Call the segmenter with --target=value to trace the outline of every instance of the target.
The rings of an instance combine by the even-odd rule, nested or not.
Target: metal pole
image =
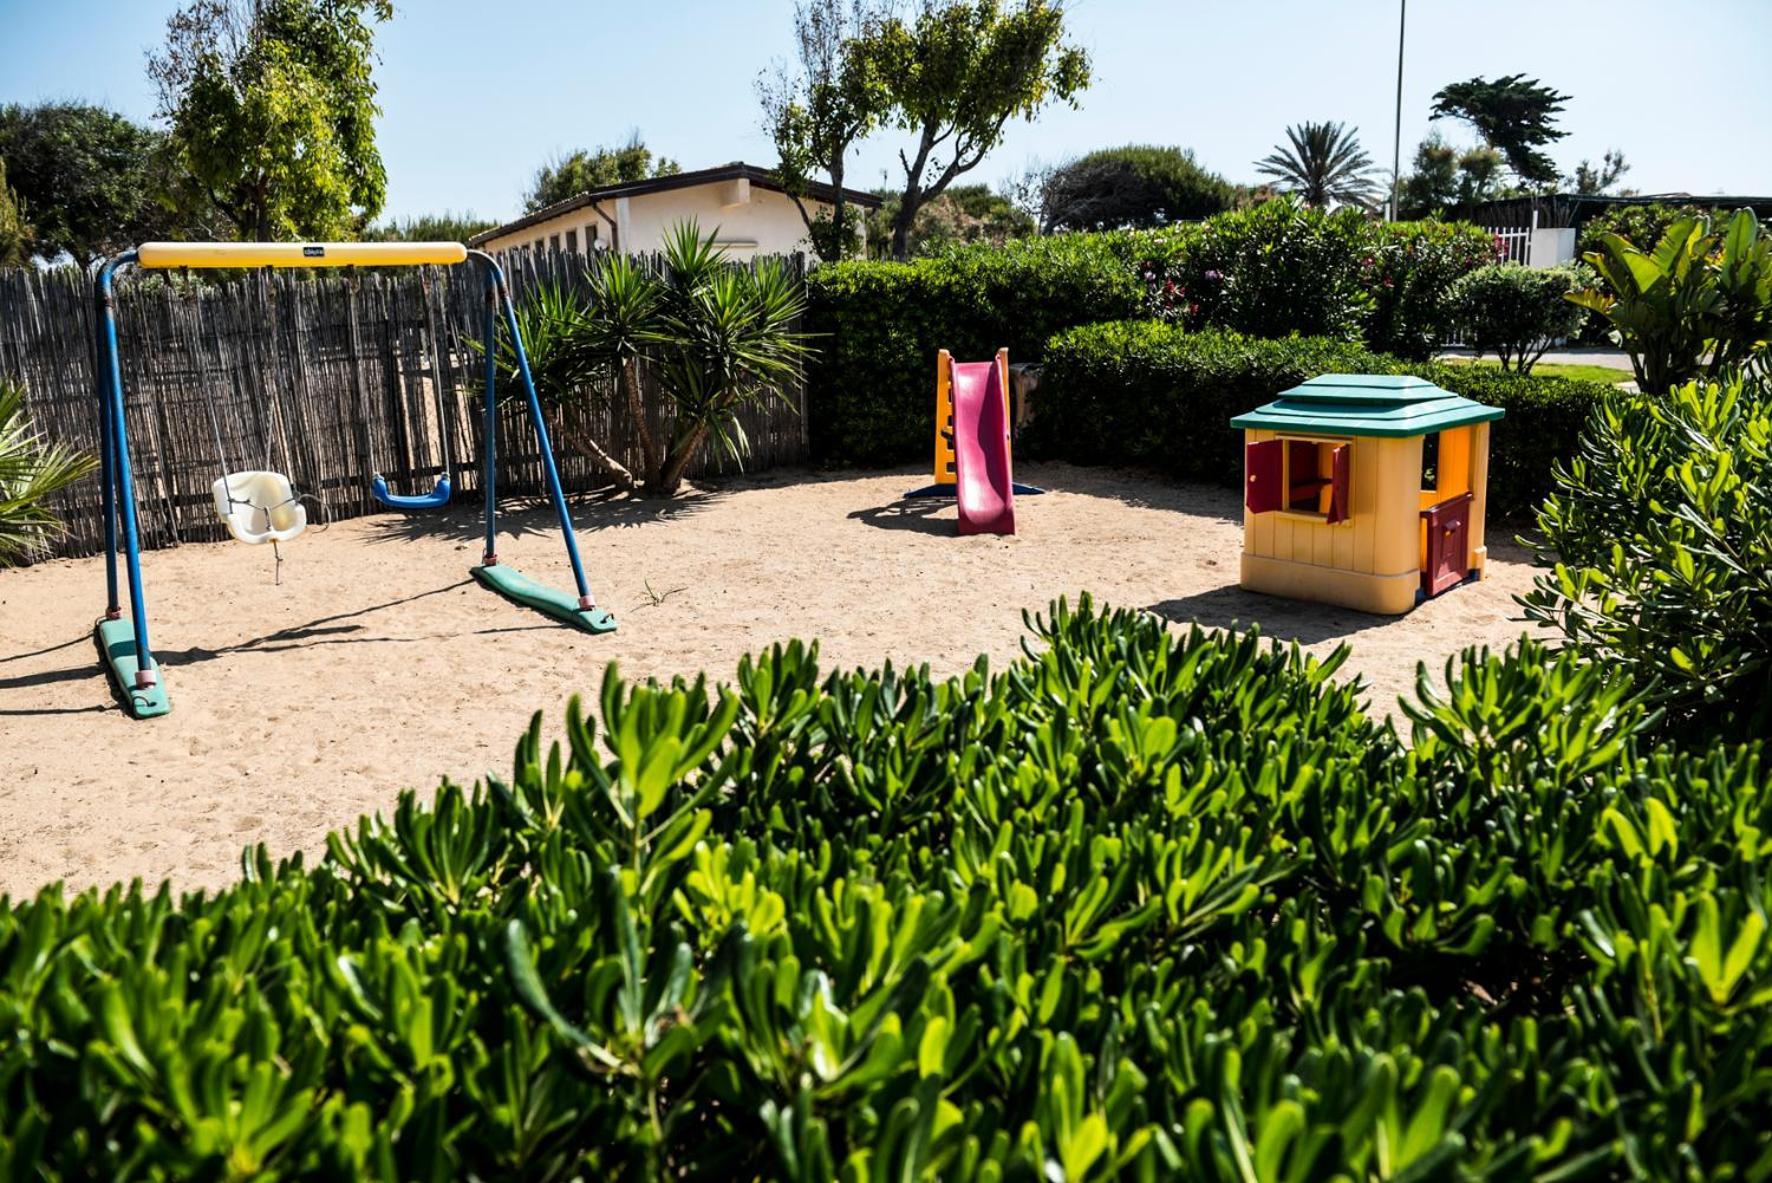
[[[115,620],[121,617],[117,563],[116,493],[114,472],[115,460],[109,387],[110,359],[102,343],[104,326],[108,315],[109,293],[94,272],[95,349],[94,354],[95,393],[99,424],[103,523],[106,552],[107,600],[106,619]]]
[[[124,394],[120,371],[118,341],[111,285],[113,269],[136,260],[136,251],[129,251],[112,260],[101,269],[98,278],[98,306],[101,322],[101,348],[110,387],[107,412],[112,418],[113,477],[123,528],[137,665],[135,684],[139,690],[157,684],[157,669],[149,643],[139,551],[139,536],[126,427]]]
[[[1400,215],[1400,164],[1401,110],[1403,87],[1405,31],[1406,23],[1406,0],[1399,0],[1399,39],[1393,153],[1393,176],[1390,209],[1390,221],[1397,221]]]
[[[563,535],[578,594],[580,610],[596,607],[582,565],[570,515],[564,496],[537,391],[533,381],[512,300],[501,273],[495,270],[517,366],[522,379],[551,497]]]
[[[496,264],[485,258],[485,297],[484,350],[485,354],[483,430],[483,480],[485,504],[485,542],[482,562],[484,566],[497,565],[496,548],[497,510],[496,492],[497,436],[498,420],[496,408],[496,342],[498,329]]]

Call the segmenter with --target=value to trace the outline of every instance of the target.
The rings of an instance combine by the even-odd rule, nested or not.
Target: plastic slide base
[[[421,495],[407,496],[392,493],[384,477],[378,473],[372,479],[372,494],[376,501],[390,508],[409,511],[442,507],[448,504],[452,495],[451,481],[447,476],[440,478],[430,493]]]
[[[612,614],[602,608],[580,609],[575,596],[530,579],[514,568],[500,564],[492,566],[474,566],[470,573],[483,584],[514,602],[535,609],[589,633],[602,634],[614,632],[618,626]]]
[[[135,681],[138,666],[137,649],[132,622],[125,618],[116,620],[101,619],[96,625],[94,634],[101,658],[123,702],[133,717],[143,719],[167,715],[170,710],[170,702],[163,680],[150,687],[136,688]]]
[[[956,484],[933,484],[909,491],[901,495],[901,500],[937,498],[953,498],[956,494]],[[1041,495],[1048,491],[1042,488],[1018,483],[1013,483],[1012,488],[1015,495]]]

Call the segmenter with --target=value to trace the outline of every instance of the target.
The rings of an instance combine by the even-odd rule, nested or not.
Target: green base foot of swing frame
[[[101,619],[96,625],[94,634],[101,658],[126,707],[135,718],[142,719],[167,715],[170,710],[170,702],[163,680],[148,688],[137,688],[134,683],[138,667],[137,647],[132,622],[128,619]]]
[[[614,632],[618,626],[612,614],[601,608],[581,609],[575,596],[530,579],[514,568],[500,564],[492,566],[474,566],[470,573],[480,582],[513,602],[533,608],[593,635]]]

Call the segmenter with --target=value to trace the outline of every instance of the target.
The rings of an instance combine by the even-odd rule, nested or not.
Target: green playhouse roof
[[[1231,427],[1357,436],[1410,437],[1502,418],[1503,409],[1480,404],[1445,390],[1424,379],[1406,375],[1323,374],[1281,393],[1273,402],[1231,419]]]

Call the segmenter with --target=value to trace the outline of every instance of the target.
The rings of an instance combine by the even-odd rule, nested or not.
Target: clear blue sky
[[[403,216],[450,208],[501,218],[513,214],[535,165],[555,151],[620,141],[635,127],[654,148],[692,169],[737,159],[768,165],[774,156],[759,126],[754,80],[790,43],[792,0],[652,0],[631,6],[568,0],[396,0],[400,12],[379,34],[380,142],[390,176],[388,215]],[[1430,94],[1444,84],[1479,74],[1526,73],[1573,95],[1561,122],[1570,135],[1551,150],[1564,169],[1619,146],[1634,166],[1625,183],[1647,192],[1772,194],[1771,0],[1411,0],[1404,101],[1404,159],[1426,131]],[[973,176],[994,184],[1035,162],[1053,163],[1094,147],[1129,142],[1181,143],[1232,180],[1246,180],[1289,122],[1329,118],[1354,123],[1375,159],[1389,167],[1398,0],[1072,0],[1070,24],[1093,57],[1096,81],[1077,111],[1052,110],[1035,125],[1020,125]],[[147,120],[154,104],[143,68],[145,50],[159,43],[174,0],[0,0],[0,102],[83,97]],[[885,132],[866,144],[850,176],[869,187],[893,171],[903,133]]]

